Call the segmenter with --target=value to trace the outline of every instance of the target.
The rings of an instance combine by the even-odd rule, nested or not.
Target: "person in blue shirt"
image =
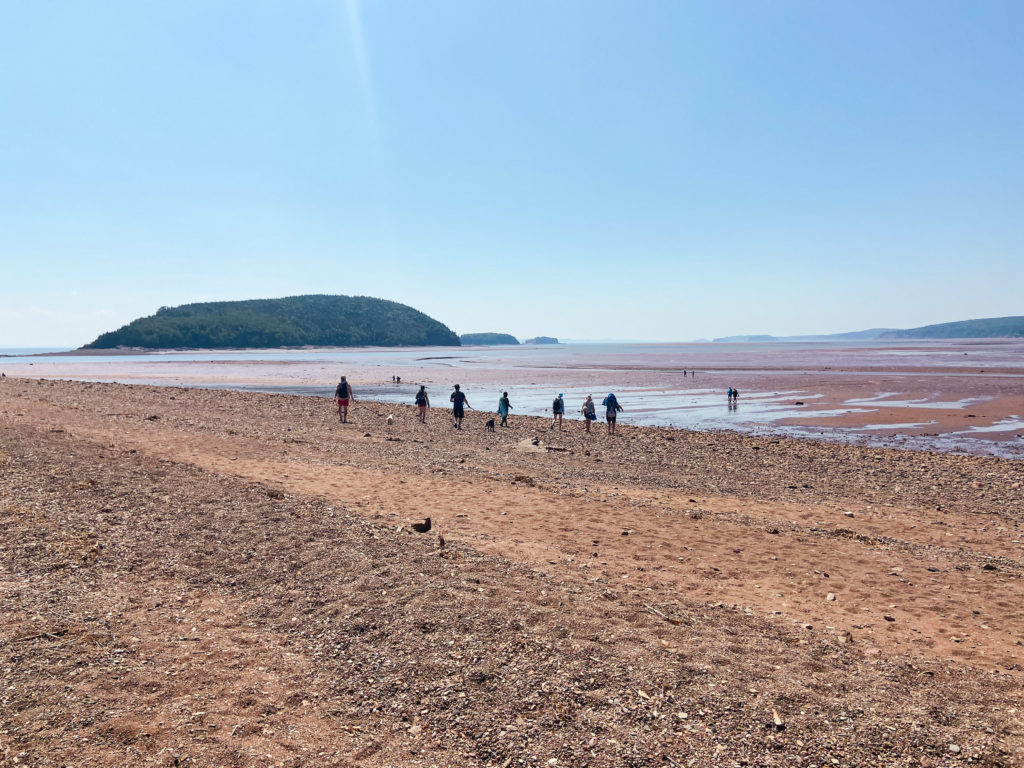
[[[620,412],[624,410],[618,402],[614,393],[609,393],[602,403],[606,408],[606,417],[608,432],[609,436],[615,434],[617,412]]]

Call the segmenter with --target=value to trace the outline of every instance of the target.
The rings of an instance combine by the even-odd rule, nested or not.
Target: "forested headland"
[[[283,298],[197,303],[161,308],[153,315],[137,319],[119,329],[102,334],[83,349],[141,348],[146,349],[191,349],[268,348],[317,346],[460,346],[459,337],[444,324],[409,306],[378,298],[335,295],[304,295]]]

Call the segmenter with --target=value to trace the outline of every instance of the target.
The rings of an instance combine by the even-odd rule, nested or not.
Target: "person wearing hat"
[[[464,417],[464,407],[471,407],[466,396],[461,390],[459,384],[454,384],[454,390],[449,398],[453,405],[453,416],[455,420],[455,429],[461,429],[462,421]]]
[[[415,404],[417,405],[419,412],[419,419],[421,423],[425,423],[426,413],[427,409],[429,406],[429,399],[427,394],[425,385],[421,385],[415,396]]]
[[[562,421],[564,413],[564,405],[563,394],[559,393],[557,397],[554,399],[552,407],[553,419],[549,429],[553,429],[556,422],[558,425],[560,430],[563,430]]]
[[[581,408],[581,413],[583,414],[585,423],[586,431],[589,434],[591,430],[591,422],[596,420],[596,407],[591,395],[588,394]]]

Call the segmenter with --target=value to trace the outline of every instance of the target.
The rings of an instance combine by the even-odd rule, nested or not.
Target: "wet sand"
[[[545,415],[556,393],[566,393],[567,418],[578,418],[579,405],[588,393],[599,402],[609,389],[616,391],[626,410],[624,419],[634,424],[810,437],[815,439],[1024,458],[1024,340],[968,340],[956,342],[881,342],[850,344],[581,344],[544,347],[316,350],[95,357],[40,357],[27,362],[0,361],[8,375],[245,389],[286,393],[329,395],[339,373],[345,372],[359,396],[391,403],[411,403],[416,384],[427,383],[436,404],[446,402],[453,383],[461,383],[475,408],[493,410],[501,390],[508,390],[517,415]],[[724,391],[730,386],[741,390],[735,409],[728,406]],[[395,374],[403,378],[402,386],[390,382]]]

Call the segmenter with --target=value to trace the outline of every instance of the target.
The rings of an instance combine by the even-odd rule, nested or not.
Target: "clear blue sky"
[[[910,326],[976,317],[1024,314],[1024,8],[1019,0],[888,2],[631,2],[360,2],[224,0],[31,1],[0,4],[0,346],[78,345],[166,304],[316,293],[368,294],[411,304],[460,332],[503,331],[519,335],[676,340],[744,333],[792,334]]]

